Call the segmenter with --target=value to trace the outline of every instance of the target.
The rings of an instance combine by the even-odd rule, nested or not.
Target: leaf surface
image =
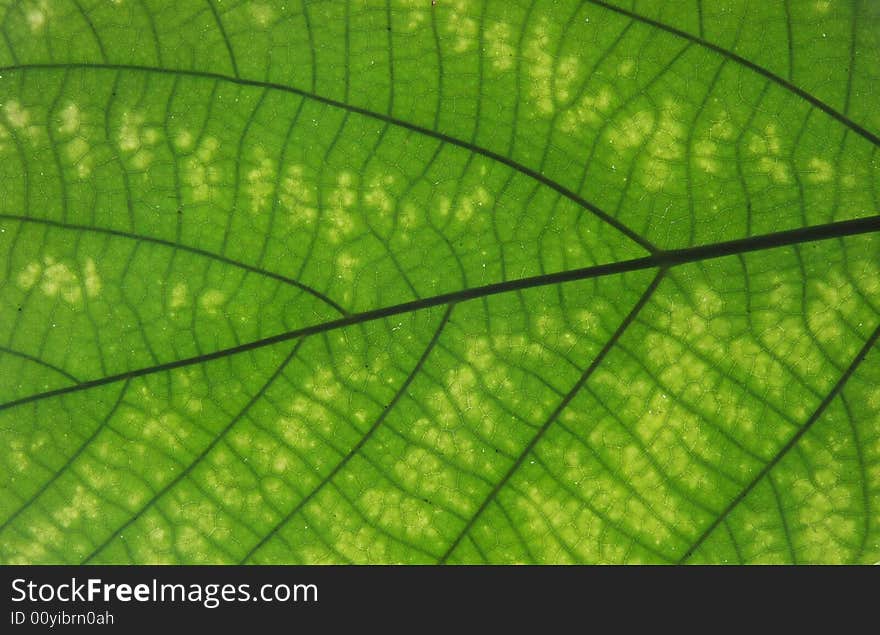
[[[76,1],[20,0],[0,8],[0,386],[0,561],[12,563],[623,562],[875,562],[880,559],[880,184],[878,85],[880,14],[874,2],[588,2],[399,0],[384,2]]]

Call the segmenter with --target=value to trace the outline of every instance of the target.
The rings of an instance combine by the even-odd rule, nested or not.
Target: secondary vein
[[[391,116],[337,100],[300,88],[279,83],[235,77],[215,72],[195,70],[161,68],[142,65],[91,63],[35,63],[0,67],[0,73],[34,70],[56,70],[85,69],[140,72],[208,79],[241,85],[287,92],[335,108],[370,118],[432,138],[447,144],[459,147],[502,164],[548,187],[592,214],[650,253],[655,253],[658,248],[649,241],[587,199],[543,174],[511,158],[477,144]]]

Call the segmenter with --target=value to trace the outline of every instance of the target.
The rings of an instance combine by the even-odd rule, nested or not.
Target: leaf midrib
[[[880,232],[880,214],[858,219],[842,221],[700,246],[657,252],[653,255],[559,272],[516,279],[440,294],[385,307],[349,314],[340,318],[314,324],[209,353],[90,380],[17,399],[0,404],[0,411],[52,397],[93,388],[115,382],[202,363],[295,339],[389,317],[509,292],[654,268],[667,269],[680,265],[733,255],[825,240]]]

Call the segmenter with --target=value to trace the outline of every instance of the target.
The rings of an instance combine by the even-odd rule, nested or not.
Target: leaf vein
[[[667,268],[698,261],[808,242],[880,232],[880,215],[848,221],[844,221],[713,244],[656,253],[650,256],[490,284],[437,295],[349,315],[338,319],[315,324],[212,352],[82,382],[75,386],[52,390],[0,404],[0,411],[39,400],[124,380],[213,360],[314,334],[455,302],[460,302],[508,292],[653,268]]]
[[[538,171],[502,154],[471,142],[394,117],[317,94],[311,91],[279,83],[249,79],[208,71],[163,68],[132,64],[96,63],[34,63],[0,67],[0,73],[34,70],[59,70],[82,69],[124,71],[193,77],[233,83],[238,85],[271,89],[294,94],[346,112],[370,118],[418,133],[467,150],[490,159],[522,174],[557,192],[580,207],[588,211],[650,253],[654,253],[658,250],[652,243],[582,196]]]
[[[634,306],[570,390],[544,422],[507,471],[491,490],[437,562],[444,565],[460,543],[463,537],[468,534],[476,522],[490,504],[496,499],[498,494],[510,480],[561,413],[570,403],[617,342],[653,294],[663,277],[666,269],[660,269]]]
[[[696,551],[722,522],[728,517],[749,494],[798,443],[813,426],[830,404],[840,393],[846,383],[876,343],[880,335],[880,325],[878,325],[851,362],[839,379],[816,409],[802,426],[774,456],[737,495],[702,532],[680,558],[678,563],[683,563],[690,559]]]

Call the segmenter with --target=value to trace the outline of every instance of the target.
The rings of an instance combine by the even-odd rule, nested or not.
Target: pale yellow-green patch
[[[550,21],[546,16],[542,16],[531,30],[525,42],[524,57],[526,61],[526,70],[530,80],[528,89],[531,102],[539,114],[549,117],[556,112],[557,104],[569,101],[571,97],[571,90],[580,70],[580,61],[571,54],[557,61],[551,53],[552,49],[550,26]],[[599,95],[592,98],[601,100],[603,96]]]
[[[828,309],[820,305],[812,305],[812,311],[807,314],[807,321],[811,330],[819,341],[828,344],[838,341],[843,334],[839,321],[839,316],[835,310]]]
[[[614,89],[609,85],[603,85],[584,95],[571,107],[565,110],[561,118],[559,126],[562,131],[568,133],[575,133],[584,125],[594,128],[598,128],[606,121],[615,97]],[[636,124],[636,128],[624,134],[628,135],[637,135],[639,131],[639,126],[644,123],[640,115],[636,120],[630,123]]]
[[[392,468],[392,472],[406,488],[411,489],[420,488],[422,492],[432,495],[443,489],[455,489],[456,475],[455,471],[443,465],[436,455],[420,447],[411,447],[397,460]]]
[[[529,90],[530,96],[539,113],[548,116],[554,112],[555,108],[552,92],[553,59],[549,51],[550,39],[547,19],[543,18],[536,26],[530,38],[525,43],[525,54],[528,62],[527,69],[530,81]]]
[[[186,401],[185,409],[186,407],[187,412],[194,415],[200,413],[203,409],[203,404],[201,399],[191,398]]]
[[[93,159],[90,153],[91,148],[84,134],[84,116],[79,107],[73,103],[69,103],[60,112],[61,123],[57,128],[58,135],[62,138],[59,142],[62,148],[62,153],[69,163],[74,164],[79,178],[85,178],[89,176],[93,167]]]
[[[858,293],[854,286],[837,270],[832,270],[827,273],[825,279],[815,281],[810,285],[816,292],[822,305],[829,308],[836,309],[840,309]]]
[[[671,165],[683,159],[685,155],[685,140],[687,136],[687,130],[681,119],[681,106],[671,99],[667,99],[663,102],[658,123],[646,147],[647,155],[644,162],[644,168],[641,172],[641,182],[645,189],[653,192],[661,190],[666,184],[672,175]]]
[[[427,23],[428,13],[427,14],[426,3],[422,0],[395,0],[394,5],[401,7],[393,9],[393,15],[399,15],[405,17],[402,29],[407,32],[415,31]]]
[[[373,208],[379,211],[383,214],[388,214],[394,209],[395,203],[394,197],[388,192],[388,188],[393,185],[395,180],[392,175],[375,176],[370,180],[366,191],[364,195],[364,203],[368,206]]]
[[[334,550],[348,560],[376,563],[394,563],[391,539],[386,535],[373,528],[372,525],[348,521],[343,524],[326,518],[327,512],[321,509],[319,505],[313,505],[309,510],[311,516],[324,523],[328,523],[326,533],[330,540]],[[352,512],[347,511],[344,516],[351,518]]]
[[[421,212],[413,203],[407,202],[402,205],[402,209],[398,218],[400,231],[400,238],[407,245],[411,239],[411,235],[413,230],[418,228],[420,221],[423,217]]]
[[[650,110],[641,110],[619,122],[613,121],[606,135],[609,143],[619,151],[637,147],[643,145],[653,129],[655,124],[655,114]]]
[[[294,415],[282,417],[277,421],[275,427],[279,430],[283,439],[290,447],[300,451],[309,451],[315,449],[319,444],[319,440],[310,428],[309,423],[304,416],[294,414]],[[321,412],[323,416],[323,410],[315,409],[315,410]],[[304,405],[303,409],[307,409]]]
[[[335,400],[343,392],[344,388],[340,383],[338,379],[331,369],[327,368],[320,368],[312,376],[303,383],[305,390],[313,395],[319,400],[326,403]]]
[[[266,28],[273,22],[275,15],[273,8],[267,4],[259,2],[249,4],[248,8],[250,16],[256,25],[262,28]]]
[[[750,152],[758,157],[757,170],[768,175],[771,181],[778,184],[786,184],[791,182],[790,168],[785,158],[781,156],[781,141],[777,126],[772,123],[766,126],[761,134],[752,133],[748,147]]]
[[[482,372],[489,370],[495,360],[495,356],[491,349],[489,340],[485,337],[479,337],[471,340],[465,354],[468,362],[478,370]]]
[[[174,138],[174,143],[177,149],[185,151],[192,149],[194,141],[194,136],[189,130],[180,130]]]
[[[630,431],[641,443],[636,443],[627,432],[613,429],[613,420],[604,419],[590,433],[590,441],[597,447],[606,447],[610,441],[624,446],[617,454],[617,473],[621,479],[643,494],[668,487],[658,472],[647,460],[649,454],[656,459],[662,458],[661,464],[664,472],[675,475],[675,479],[692,491],[698,491],[710,476],[710,471],[694,461],[694,457],[711,450],[711,426],[697,415],[660,390],[653,379],[642,375],[624,381],[612,372],[604,371],[597,373],[594,385],[619,397],[625,405],[614,412],[622,420],[635,422]],[[687,501],[674,494],[669,497],[669,506],[656,511],[675,524],[686,518],[689,528],[695,527],[695,520],[686,513]],[[663,377],[667,381],[675,381],[687,384],[700,381],[705,375],[705,367],[692,357],[684,375],[677,377]]]
[[[299,395],[290,402],[286,415],[279,418],[275,423],[275,428],[290,448],[299,451],[307,451],[322,447],[325,443],[323,435],[332,434],[336,423],[332,414],[321,402],[317,401],[310,395]]]
[[[880,410],[880,385],[869,390],[867,394],[866,403],[871,410]]]
[[[16,98],[3,103],[3,112],[9,125],[14,131],[22,133],[32,141],[38,140],[45,132],[44,127],[34,122],[31,111],[24,107]]]
[[[80,137],[76,137],[64,145],[64,154],[69,161],[77,166],[77,173],[80,178],[84,178],[90,175],[93,163],[89,154],[90,147],[87,141]]]
[[[177,447],[180,443],[189,433],[185,431],[177,431],[176,427],[182,423],[182,419],[177,412],[154,406],[151,410],[150,414],[145,417],[140,413],[132,415],[129,421],[132,425],[140,426],[143,436],[152,443],[158,443],[172,448]]]
[[[222,174],[221,168],[214,161],[221,143],[214,137],[208,136],[201,141],[193,154],[187,160],[184,166],[184,180],[191,188],[193,200],[204,201],[211,198],[214,187],[221,182]]]
[[[67,528],[80,519],[87,521],[94,521],[101,516],[101,501],[99,497],[81,484],[77,484],[74,488],[71,496],[67,498],[64,504],[52,513],[52,518],[62,527]]]
[[[448,9],[448,16],[446,26],[446,31],[451,35],[453,42],[452,49],[457,53],[463,53],[475,47],[478,41],[478,24],[476,20],[469,15],[470,3],[466,0],[455,0]]]
[[[777,126],[771,123],[766,126],[761,134],[752,133],[749,143],[749,149],[752,153],[760,155],[779,155],[781,148],[781,144]]]
[[[557,65],[554,77],[554,99],[559,103],[565,103],[571,100],[571,91],[578,76],[580,68],[580,64],[579,59],[572,55],[568,55],[560,59]]]
[[[540,488],[531,483],[526,489],[520,488],[512,506],[518,516],[522,518],[522,525],[528,529],[529,533],[542,536],[542,540],[529,547],[529,554],[540,562],[544,561],[562,564],[570,564],[574,562],[571,552],[579,553],[586,561],[602,559],[596,555],[600,545],[604,541],[600,539],[602,523],[585,508],[575,509],[573,501],[565,499],[565,495],[557,491],[549,495],[536,495]],[[513,561],[512,564],[521,564],[525,562]],[[583,528],[579,533],[574,527]],[[569,511],[573,512],[573,516],[566,515]]]
[[[741,369],[762,383],[765,388],[769,389],[769,394],[774,397],[781,397],[785,388],[784,377],[784,367],[765,350],[761,343],[751,338],[743,336],[732,341],[727,350],[730,359]]]
[[[355,177],[351,172],[343,171],[337,175],[336,186],[329,194],[327,198],[328,206],[326,211],[327,219],[325,230],[328,240],[332,243],[337,244],[354,232],[356,225],[355,217],[351,210],[355,205],[358,199],[358,192]]]
[[[305,177],[303,165],[292,165],[287,168],[286,173],[281,183],[281,188],[279,199],[288,212],[288,216],[292,223],[308,226],[312,225],[317,218],[317,185],[313,180]]]
[[[216,447],[210,457],[210,461],[217,469],[204,472],[200,477],[211,491],[215,492],[218,499],[224,501],[224,506],[234,511],[243,511],[247,508],[253,506],[257,508],[263,507],[260,493],[258,491],[250,490],[239,479],[233,467],[239,460],[229,449],[228,445]]]
[[[122,115],[122,123],[117,137],[120,149],[127,152],[132,152],[137,150],[141,147],[142,141],[141,137],[143,124],[145,119],[142,114],[127,112]]]
[[[490,341],[487,337],[475,338],[469,342],[470,346],[466,349],[465,356],[469,364],[478,371],[486,387],[495,393],[500,393],[513,389],[512,379],[503,359],[499,358],[492,350]],[[518,398],[514,396],[513,401],[517,402]]]
[[[48,297],[57,297],[70,304],[77,304],[85,297],[96,297],[101,291],[101,282],[97,272],[97,267],[92,259],[87,259],[82,271],[78,274],[76,269],[63,262],[59,262],[53,256],[45,256],[42,263],[35,261],[28,264],[16,277],[19,287],[26,291],[36,287]]]
[[[715,142],[733,140],[736,130],[731,115],[727,110],[721,110],[712,120],[708,132],[709,139]]]
[[[760,158],[759,166],[760,171],[767,173],[773,182],[781,184],[785,184],[790,182],[788,165],[777,157],[773,157],[765,156]]]
[[[442,390],[436,390],[427,400],[428,404],[433,416],[433,420],[437,422],[441,428],[454,428],[460,425],[460,415],[458,411],[447,393]]]
[[[82,121],[82,114],[78,106],[74,103],[70,103],[60,112],[61,123],[58,127],[58,132],[68,136],[76,134],[80,128]]]
[[[435,419],[419,418],[412,423],[412,436],[420,440],[420,442],[440,455],[449,456],[454,456],[466,466],[473,467],[477,455],[473,450],[473,442],[470,438],[460,434],[456,435],[454,431],[457,426],[457,416],[449,412],[451,405],[448,401],[448,397],[441,392],[437,392],[429,405],[434,412],[438,409],[446,414],[442,420]]]
[[[691,469],[691,462],[684,444],[675,432],[664,432],[668,426],[682,427],[693,422],[683,421],[677,426],[673,419],[678,413],[674,406],[657,393],[649,382],[639,380],[626,382],[612,372],[601,370],[595,374],[589,385],[611,389],[615,395],[626,397],[623,407],[627,412],[606,413],[601,409],[585,411],[575,405],[565,421],[571,429],[587,431],[586,441],[562,445],[558,449],[565,458],[556,469],[566,482],[572,483],[583,499],[600,509],[607,520],[620,527],[627,527],[659,543],[669,539],[670,525],[686,532],[696,526],[689,517],[688,502],[669,486],[668,476]],[[627,416],[630,408],[639,413],[634,428],[621,426],[617,418]],[[612,451],[602,466],[594,453],[593,448],[607,448]],[[645,452],[635,441],[648,438],[659,447]],[[655,494],[663,496],[664,506],[652,506],[643,499],[652,500]],[[584,508],[577,499],[571,501],[572,513]],[[535,490],[535,501],[543,500],[543,492]],[[656,457],[663,457],[658,470]],[[654,464],[650,461],[648,452],[656,458]],[[601,525],[594,530],[601,536]],[[699,470],[693,470],[696,478]]]
[[[452,202],[450,198],[444,195],[437,196],[437,209],[440,217],[444,218],[448,217],[452,206]]]
[[[539,342],[532,340],[521,334],[511,335],[498,334],[492,336],[492,341],[495,346],[500,349],[508,350],[519,355],[524,355],[530,357],[534,361],[543,361],[546,354],[545,347]]]
[[[36,561],[45,561],[50,552],[46,546],[56,544],[63,534],[61,530],[52,519],[46,516],[37,518],[31,521],[25,539],[19,539],[12,552],[14,556],[10,559],[10,564],[31,564]]]
[[[476,211],[484,206],[492,203],[493,199],[488,190],[481,185],[470,192],[459,197],[456,202],[454,219],[462,223],[466,223],[470,221]]]
[[[218,311],[224,304],[226,300],[226,294],[219,290],[215,289],[208,289],[199,296],[199,304],[209,315],[216,315]]]
[[[491,437],[495,434],[497,422],[493,417],[487,416],[481,407],[483,398],[478,386],[478,381],[475,371],[470,365],[462,364],[446,372],[444,384],[446,391],[456,405],[463,418],[470,421],[483,436]]]
[[[861,281],[860,285],[863,293],[869,297],[875,297],[880,295],[880,262],[872,260],[868,260],[862,263],[862,268]]]
[[[421,501],[396,489],[385,489],[371,488],[365,492],[360,501],[361,507],[365,510],[367,517],[384,526],[394,527],[396,529],[403,528],[403,532],[408,540],[417,540],[421,542],[438,543],[441,538],[440,534],[434,522],[434,517],[440,510],[433,509]]]
[[[809,171],[806,178],[809,182],[816,183],[826,183],[832,180],[834,176],[834,169],[832,165],[829,161],[816,157],[809,159],[808,165]]]
[[[516,51],[513,38],[512,30],[509,24],[501,22],[494,22],[484,31],[484,37],[493,69],[497,71],[505,71],[512,68]]]
[[[337,278],[350,281],[354,279],[354,277],[358,270],[357,267],[361,260],[353,256],[349,253],[344,251],[339,253],[336,259],[336,264]]]
[[[197,372],[191,369],[183,369],[182,371],[175,374],[175,386],[180,392],[180,394],[185,394],[184,407],[187,413],[196,414],[203,410],[203,403],[201,397],[206,396],[208,391],[203,377]],[[189,300],[185,294],[182,300],[184,304],[188,304]],[[176,292],[178,288],[182,283],[178,283],[175,287]],[[174,300],[174,292],[172,292],[172,305]],[[183,291],[186,292],[185,284]]]
[[[97,267],[93,259],[88,258],[85,260],[84,271],[84,284],[87,296],[92,297],[98,296],[102,287],[102,282],[97,270]]]
[[[461,421],[452,414],[448,420],[440,421],[432,414],[431,420],[420,418],[412,423],[411,434],[435,456],[442,457],[475,472],[489,473],[493,470],[492,459],[483,447],[479,447],[473,436],[465,433],[460,427]],[[444,492],[444,499],[462,512],[466,512],[469,504],[467,491],[460,486]],[[444,397],[441,390],[433,401],[429,409],[440,408],[441,413],[455,408],[450,401],[448,395]]]
[[[724,308],[724,299],[718,292],[705,283],[696,284],[693,290],[693,296],[696,302],[695,308],[700,315],[704,317],[712,317],[716,316],[722,312]]]
[[[587,309],[579,309],[574,314],[574,319],[576,324],[583,333],[590,333],[597,330],[601,327],[601,318],[595,313]]]
[[[666,100],[660,114],[659,125],[652,138],[649,151],[653,157],[667,161],[674,161],[683,158],[685,149],[683,140],[686,136],[686,128],[680,119],[680,106],[672,100]]]
[[[695,142],[693,146],[693,160],[696,165],[705,172],[712,174],[717,174],[720,170],[721,166],[721,162],[718,156],[718,147],[716,143],[707,139],[703,139]]]
[[[810,478],[792,479],[789,484],[791,488],[788,495],[800,503],[794,512],[797,526],[810,527],[810,532],[805,536],[806,540],[802,547],[802,555],[812,561],[820,561],[829,557],[828,551],[832,550],[831,561],[843,561],[849,548],[848,542],[840,540],[837,536],[849,536],[857,534],[861,522],[844,511],[852,507],[853,497],[852,485],[842,479],[832,469],[820,468],[810,474]],[[815,453],[825,454],[824,450],[809,448]]]
[[[24,8],[26,20],[31,33],[36,34],[41,33],[44,29],[47,23],[50,13],[47,0],[38,0],[38,1],[26,3]]]
[[[15,471],[23,473],[26,472],[31,465],[30,453],[26,451],[24,444],[19,439],[14,439],[10,442],[9,451],[9,463]]]
[[[22,106],[18,100],[10,100],[5,103],[3,109],[7,120],[13,128],[18,129],[26,128],[30,121],[30,114],[28,110]]]
[[[840,341],[844,336],[842,315],[856,309],[861,292],[844,276],[838,270],[833,270],[827,273],[826,279],[816,281],[810,285],[816,296],[807,306],[807,321],[814,337],[820,341],[829,344]]]
[[[189,292],[187,284],[184,282],[179,282],[172,288],[170,302],[170,307],[173,309],[178,309],[187,306],[189,303]]]
[[[625,78],[630,77],[633,73],[635,69],[636,65],[634,60],[630,58],[626,58],[620,62],[617,68],[617,72],[620,77]]]
[[[154,157],[153,147],[159,143],[161,135],[161,128],[145,125],[146,118],[143,113],[128,111],[122,114],[122,121],[117,136],[117,142],[119,147],[128,157],[131,166],[138,170],[146,170],[152,162]]]
[[[53,258],[47,257],[44,261],[46,266],[44,270],[40,290],[50,297],[58,295],[67,302],[74,303],[79,302],[82,298],[82,288],[75,274],[65,263],[55,262]]]
[[[275,162],[267,156],[262,149],[257,149],[254,154],[253,167],[246,173],[246,192],[251,201],[251,212],[256,213],[264,211],[270,202],[275,189],[275,181],[276,171]]]

